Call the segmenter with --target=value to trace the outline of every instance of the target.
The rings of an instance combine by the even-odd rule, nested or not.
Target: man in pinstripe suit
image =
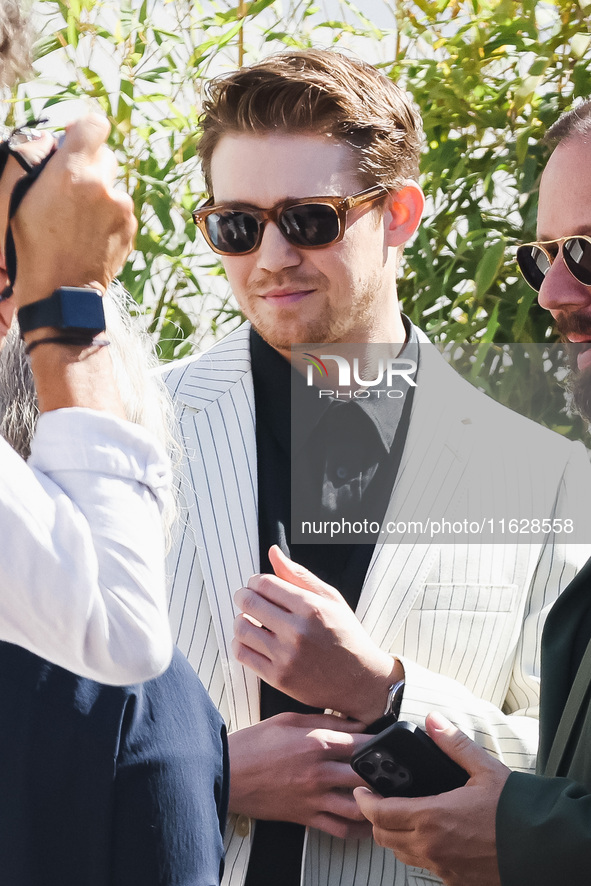
[[[540,750],[535,773],[511,773],[507,767],[485,754],[456,729],[436,716],[429,717],[428,728],[436,743],[466,769],[471,777],[467,787],[441,796],[416,800],[381,800],[363,788],[355,792],[361,807],[374,824],[375,838],[414,864],[421,864],[438,873],[449,886],[516,886],[525,883],[548,886],[557,882],[578,882],[587,876],[591,860],[591,711],[589,696],[591,682],[590,560],[553,607],[545,626],[542,643]],[[539,273],[532,281],[539,292],[539,304],[551,312],[561,336],[574,343],[570,386],[579,412],[591,423],[591,279],[587,270],[591,265],[591,243],[586,240],[591,232],[591,175],[589,171],[591,101],[587,101],[562,116],[547,132],[546,140],[557,145],[541,180],[538,216],[538,236],[546,251],[536,246],[536,265],[525,265],[525,273]]]
[[[170,561],[172,577],[171,617],[179,646],[189,657],[229,724],[232,779],[225,882],[250,886],[300,882],[322,886],[386,886],[434,882],[429,872],[405,866],[372,842],[350,792],[360,782],[347,765],[352,752],[364,742],[363,729],[384,714],[404,676],[403,716],[419,723],[436,706],[509,765],[526,770],[534,764],[538,686],[537,637],[546,610],[588,554],[550,536],[515,545],[425,543],[406,536],[389,544],[293,545],[289,529],[289,416],[281,406],[289,397],[291,343],[392,341],[414,349],[427,339],[401,316],[396,297],[396,273],[402,247],[419,225],[424,197],[416,183],[422,123],[408,96],[371,67],[332,52],[310,51],[280,55],[214,82],[206,104],[199,150],[212,199],[193,214],[210,245],[221,255],[231,287],[249,322],[200,358],[181,361],[166,373],[176,403],[185,450],[181,491],[187,506]],[[451,514],[461,501],[497,501],[508,518],[524,497],[535,501],[541,514],[562,520],[572,514],[572,485],[586,487],[590,474],[583,450],[501,408],[464,383],[423,344],[416,387],[398,408],[353,411],[331,405],[313,427],[297,428],[304,436],[302,447],[323,452],[316,488],[319,509],[330,512],[339,491],[362,498],[379,484],[376,500],[386,520],[409,515],[409,501],[435,501]],[[364,427],[362,466],[344,446],[353,422]]]

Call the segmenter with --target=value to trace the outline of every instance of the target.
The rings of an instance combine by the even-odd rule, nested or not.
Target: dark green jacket
[[[573,683],[571,672],[571,657],[579,626],[591,607],[591,559],[558,599],[548,617],[542,639],[540,742],[537,775],[511,774],[501,795],[497,815],[497,842],[502,886],[555,886],[559,883],[591,883],[591,635]]]

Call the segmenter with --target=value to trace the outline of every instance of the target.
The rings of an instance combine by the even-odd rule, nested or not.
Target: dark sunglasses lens
[[[546,274],[550,267],[550,261],[544,251],[535,245],[523,245],[518,248],[516,255],[518,264],[525,280],[534,290],[539,291]]]
[[[206,217],[205,224],[210,243],[214,249],[223,253],[240,254],[251,251],[257,243],[260,225],[256,217],[246,211],[234,211],[212,212]]]
[[[339,235],[339,220],[336,210],[329,204],[312,204],[299,204],[285,209],[281,214],[279,222],[281,230],[289,241],[296,246],[307,247],[317,247],[331,244]]]
[[[577,280],[585,285],[591,285],[591,245],[588,241],[578,237],[574,237],[566,240],[563,246],[563,254],[565,263]]]

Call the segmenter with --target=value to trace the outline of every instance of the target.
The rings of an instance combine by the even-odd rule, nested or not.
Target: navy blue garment
[[[9,886],[218,886],[222,871],[223,832],[227,808],[228,780],[226,727],[196,674],[177,649],[165,674],[144,684],[125,687],[105,686],[77,676],[17,646],[1,642],[0,647],[0,883]]]

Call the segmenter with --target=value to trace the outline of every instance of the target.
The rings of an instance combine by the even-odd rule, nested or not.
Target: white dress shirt
[[[0,440],[0,640],[17,644],[69,670],[104,683],[127,684],[153,678],[167,669],[172,652],[164,583],[164,548],[161,513],[170,480],[169,460],[149,432],[137,425],[91,409],[71,408],[48,412],[40,416],[28,464],[23,461],[4,440]]]

